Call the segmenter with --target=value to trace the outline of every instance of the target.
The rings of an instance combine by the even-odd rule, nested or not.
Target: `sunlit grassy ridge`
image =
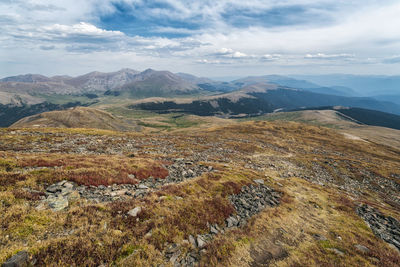
[[[222,224],[229,215],[235,212],[228,199],[229,195],[238,193],[243,186],[254,183],[253,179],[263,179],[267,185],[283,194],[281,205],[269,208],[252,218],[244,228],[234,229],[219,235],[208,244],[201,261],[202,266],[247,266],[264,263],[278,266],[395,266],[400,264],[400,255],[385,242],[377,238],[354,210],[357,205],[364,202],[376,207],[385,214],[400,219],[399,204],[392,186],[400,172],[400,151],[380,144],[349,139],[332,129],[293,122],[260,122],[235,123],[224,127],[218,126],[204,130],[186,130],[182,132],[150,134],[126,133],[98,130],[69,129],[1,130],[0,141],[0,233],[0,263],[19,250],[27,250],[35,256],[39,265],[59,265],[96,266],[104,263],[125,266],[147,266],[164,263],[163,254],[169,243],[182,243],[182,253],[189,250],[189,245],[182,241],[190,236],[208,232],[208,224]],[[128,174],[134,174],[138,180],[152,176],[161,178],[166,175],[165,168],[176,158],[183,158],[213,166],[215,170],[183,183],[166,185],[142,198],[134,198],[125,201],[97,204],[81,198],[71,202],[67,210],[58,212],[36,209],[41,193],[27,193],[26,187],[42,193],[47,185],[64,179],[87,185],[129,183]],[[135,153],[93,150],[85,154],[73,152],[75,147],[84,147],[94,140],[106,148],[125,146],[129,139],[135,142]],[[124,215],[131,209],[139,206],[144,207],[138,218]],[[363,253],[354,249],[356,243],[370,248],[370,253]],[[57,144],[66,147],[65,152],[53,151]],[[34,153],[35,144],[43,150]],[[316,234],[325,237],[322,241],[315,238]],[[343,256],[338,255],[333,249],[343,252]]]

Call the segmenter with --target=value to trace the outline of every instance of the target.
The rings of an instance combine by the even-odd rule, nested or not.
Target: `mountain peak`
[[[119,73],[134,73],[136,74],[140,72],[138,71],[133,69],[127,68],[123,68],[118,71],[116,72]]]
[[[28,83],[41,82],[46,82],[51,81],[51,79],[43,75],[37,74],[23,74],[25,75],[21,75],[6,77],[0,80],[2,82],[24,82]]]
[[[147,74],[157,72],[157,71],[151,68],[149,68],[141,72],[143,74]]]

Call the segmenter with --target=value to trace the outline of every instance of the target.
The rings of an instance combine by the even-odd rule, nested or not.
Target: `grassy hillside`
[[[332,129],[292,122],[270,122],[261,121],[239,123],[200,130],[188,130],[180,132],[148,134],[76,129],[1,129],[0,142],[0,263],[21,250],[26,250],[38,265],[64,265],[95,266],[102,265],[132,266],[171,265],[177,262],[193,262],[202,266],[260,266],[269,264],[279,266],[398,266],[400,262],[398,251],[374,233],[356,211],[362,203],[379,210],[384,218],[400,219],[399,179],[400,175],[400,150],[377,143],[353,140]],[[253,202],[257,197],[245,198],[246,194],[260,194],[260,188],[279,199],[273,203],[255,207]],[[230,226],[235,215],[242,214],[242,223],[238,226]],[[235,197],[240,202],[231,202]]]
[[[320,107],[313,109],[309,109],[310,113],[315,113],[315,111],[332,111],[337,113],[337,115],[342,117],[342,120],[351,120],[356,123],[374,126],[378,126],[390,128],[395,129],[400,129],[400,116],[398,115],[372,110],[359,108],[347,107]],[[299,110],[304,110],[303,108]]]
[[[71,107],[83,105],[79,102],[71,102],[64,104],[55,104],[47,102],[43,102],[43,103],[31,105],[4,105],[0,104],[0,127],[7,127],[19,120],[28,116],[44,112],[56,110],[62,110]]]
[[[135,121],[125,121],[116,117],[109,113],[97,109],[84,107],[77,107],[75,108],[71,108],[66,110],[46,112],[24,118],[11,125],[12,128],[42,128],[46,127],[65,128],[93,128],[111,130],[118,130],[122,131],[139,129]]]

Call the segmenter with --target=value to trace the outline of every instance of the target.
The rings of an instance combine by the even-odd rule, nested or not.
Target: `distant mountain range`
[[[62,76],[49,77],[33,74],[22,75],[4,78],[0,80],[0,92],[3,92],[26,95],[71,94],[98,93],[103,93],[107,91],[127,92],[147,95],[152,96],[156,96],[174,93],[177,94],[183,93],[184,94],[201,90],[198,86],[168,71],[157,71],[150,69],[140,72],[129,69],[123,69],[119,71],[108,73],[96,72],[92,72],[78,77]]]
[[[132,108],[150,110],[161,113],[177,111],[199,115],[216,115],[224,117],[233,117],[254,116],[279,110],[288,110],[302,108],[310,108],[324,106],[344,106],[361,108],[396,114],[400,114],[400,94],[393,93],[397,82],[396,78],[386,79],[377,76],[375,81],[382,80],[386,85],[391,84],[393,88],[381,91],[383,94],[372,97],[361,97],[360,87],[353,87],[356,83],[350,83],[350,77],[344,76],[336,84],[330,75],[326,80],[311,75],[309,80],[304,76],[289,77],[277,75],[251,76],[227,82],[216,81],[206,78],[184,73],[174,73],[167,71],[158,71],[150,69],[141,72],[130,69],[122,69],[115,72],[106,73],[100,72],[93,72],[76,77],[72,77],[64,75],[51,77],[35,74],[19,75],[0,79],[0,126],[7,126],[23,117],[47,111],[62,109],[73,106],[110,103],[128,105]],[[365,92],[375,92],[370,85]],[[354,80],[362,84],[357,76]],[[137,99],[145,99],[137,104]],[[393,95],[386,95],[390,91]],[[157,100],[152,99],[157,96]]]
[[[306,80],[320,85],[329,87],[336,86],[342,86],[351,88],[359,95],[365,96],[388,95],[400,95],[400,76],[390,76],[368,75],[359,75],[337,74],[332,74],[328,75],[291,75],[292,78]]]
[[[173,112],[182,112],[205,116],[211,116],[216,115],[226,117],[233,117],[254,116],[277,111],[285,111],[305,107],[338,106],[358,107],[392,113],[400,114],[400,106],[389,102],[382,102],[371,98],[349,97],[321,94],[299,89],[295,89],[274,84],[259,83],[245,86],[241,89],[228,93],[205,97],[194,100],[189,100],[185,102],[168,100],[162,101],[155,101],[146,102],[131,106],[131,108],[138,108],[162,113]]]

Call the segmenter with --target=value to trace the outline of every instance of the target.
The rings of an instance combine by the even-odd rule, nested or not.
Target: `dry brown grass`
[[[155,160],[144,154],[133,158],[121,155],[84,155],[64,153],[21,153],[14,151],[0,153],[0,263],[19,250],[26,249],[36,256],[39,265],[90,266],[100,265],[143,266],[161,264],[163,260],[163,250],[171,243],[180,243],[189,236],[208,232],[207,223],[223,224],[225,218],[235,211],[226,197],[232,194],[237,194],[243,186],[261,178],[270,186],[284,193],[280,206],[267,209],[250,220],[246,227],[228,231],[223,235],[218,235],[207,247],[207,253],[202,259],[202,266],[249,266],[256,261],[268,262],[273,266],[399,266],[400,256],[383,241],[377,238],[354,211],[357,202],[365,202],[396,218],[400,218],[398,207],[386,204],[383,190],[374,191],[364,190],[358,194],[350,194],[329,185],[319,186],[296,177],[283,179],[279,178],[285,171],[309,172],[314,162],[332,176],[335,182],[341,184],[343,174],[359,182],[365,171],[386,179],[394,179],[389,175],[400,172],[400,164],[398,151],[374,144],[346,139],[338,132],[325,128],[294,123],[245,122],[240,124],[218,127],[200,132],[178,133],[167,136],[179,151],[172,155],[159,155],[165,158],[192,155],[212,148],[213,143],[219,149],[233,148],[235,152],[222,155],[215,153],[208,158],[217,160],[212,164],[217,171],[176,185],[168,185],[142,199],[135,199],[103,205],[90,203],[83,200],[72,202],[67,210],[60,212],[35,210],[38,195],[26,193],[24,186],[43,191],[46,185],[65,179],[89,185],[138,182],[128,179],[128,174],[135,174],[138,179],[144,179],[150,176],[163,178],[168,174],[165,168],[167,161]],[[0,141],[23,145],[25,141],[54,142],[45,136],[35,137],[12,135],[6,131],[0,137]],[[69,134],[124,135],[120,133],[65,130]],[[126,215],[127,211],[138,206],[144,207],[137,219]],[[371,252],[364,255],[353,248],[356,243],[370,248]],[[332,247],[341,250],[346,255],[340,256],[331,251]],[[324,235],[328,240],[315,240],[313,234]],[[143,135],[139,138],[158,138],[158,135]],[[156,151],[157,147],[149,145],[146,149]],[[53,131],[44,128],[43,133]],[[151,237],[143,237],[151,231]],[[134,138],[139,135],[125,135]]]

